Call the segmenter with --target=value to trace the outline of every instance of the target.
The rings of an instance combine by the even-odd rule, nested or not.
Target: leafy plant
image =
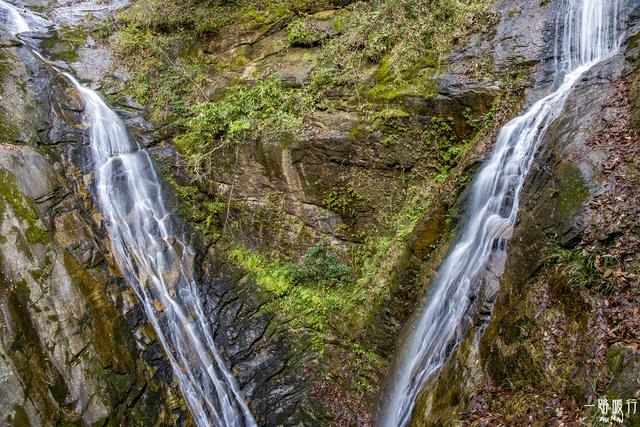
[[[274,77],[257,82],[254,86],[234,91],[220,101],[208,101],[198,104],[192,109],[190,118],[181,122],[187,130],[176,138],[176,143],[181,153],[185,155],[197,172],[202,172],[215,152],[228,145],[248,138],[272,139],[296,133],[301,126],[303,115],[311,106],[311,99],[293,90],[283,88],[279,80]]]
[[[434,179],[438,182],[444,181],[449,174],[450,170],[456,165],[458,160],[468,146],[467,141],[462,141],[458,136],[454,129],[454,120],[450,117],[445,118],[439,117],[433,117],[429,128],[423,132],[421,137],[424,144],[428,145],[432,149],[436,156],[438,173]]]
[[[292,278],[295,283],[309,285],[317,285],[330,287],[334,287],[345,284],[352,272],[351,267],[341,262],[335,253],[330,252],[325,244],[321,242],[311,247],[304,256],[301,264],[292,269]]]
[[[366,201],[366,197],[356,190],[353,186],[349,184],[346,187],[333,190],[324,195],[322,202],[326,208],[335,212],[345,215],[353,216],[356,212],[356,206],[358,202]]]
[[[319,33],[308,20],[298,19],[290,23],[287,28],[288,41],[291,46],[298,46],[305,47],[314,45],[319,41],[320,37]]]
[[[324,348],[324,335],[331,333],[335,325],[345,325],[352,314],[356,303],[354,295],[358,293],[348,285],[347,279],[350,274],[350,267],[343,264],[321,243],[310,249],[300,264],[280,262],[277,258],[268,260],[265,256],[236,245],[230,252],[230,259],[252,273],[261,290],[275,297],[262,309],[271,310],[290,320],[292,327],[305,327],[311,335],[313,349],[318,352],[322,352]]]

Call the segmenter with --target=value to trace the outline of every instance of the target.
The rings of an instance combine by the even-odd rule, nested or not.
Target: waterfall
[[[431,284],[425,305],[419,315],[399,356],[397,365],[390,380],[390,393],[386,397],[378,423],[381,427],[403,427],[410,422],[417,397],[425,385],[440,369],[469,330],[464,318],[477,301],[477,295],[492,257],[498,258],[500,251],[504,255],[513,230],[523,185],[539,145],[549,127],[562,112],[567,98],[578,79],[595,64],[615,54],[621,42],[625,21],[622,12],[626,7],[625,0],[563,0],[561,6],[562,13],[558,16],[555,54],[556,86],[552,93],[536,102],[522,115],[514,119],[501,129],[491,156],[474,180],[471,189],[471,200],[466,213],[468,219],[458,239],[441,265]],[[504,260],[498,268],[504,269]]]
[[[82,85],[70,74],[58,70],[75,86],[85,105],[83,114],[88,125],[88,137],[91,150],[96,200],[107,227],[115,259],[144,309],[170,361],[175,377],[198,427],[213,426],[257,426],[256,422],[243,399],[238,386],[215,346],[210,325],[204,313],[194,272],[194,251],[184,240],[172,212],[166,208],[161,185],[148,152],[130,139],[124,123],[96,92]],[[14,6],[0,0],[0,10],[5,12],[3,24],[14,34],[31,30],[28,23],[32,19],[25,12],[26,20]],[[46,61],[39,53],[34,51],[37,56]]]
[[[21,33],[30,31],[30,27],[28,23],[15,6],[0,0],[0,10],[2,13],[0,16],[0,21],[5,29],[9,32],[14,35]]]

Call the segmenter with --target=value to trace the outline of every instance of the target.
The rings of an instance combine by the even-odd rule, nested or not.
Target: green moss
[[[17,130],[10,124],[4,120],[4,113],[0,111],[0,142],[12,143],[17,140],[19,135]]]
[[[332,335],[350,336],[348,324],[356,301],[357,290],[355,284],[346,282],[349,274],[349,267],[343,264],[323,246],[315,246],[299,265],[282,262],[276,259],[268,259],[261,255],[237,245],[230,252],[230,259],[253,274],[258,285],[262,291],[275,298],[263,308],[285,317],[294,328],[305,327],[310,334],[315,352],[322,352],[324,348],[325,336]]]
[[[514,16],[519,15],[522,13],[521,9],[516,7],[509,10],[508,15],[511,18],[516,17]]]
[[[73,62],[78,61],[79,57],[77,49],[86,43],[87,33],[83,26],[75,26],[65,25],[59,29],[48,38],[43,40],[42,46],[49,51],[49,55],[51,59],[60,60],[68,62]]]
[[[369,134],[367,127],[364,123],[360,122],[357,122],[351,129],[349,133],[349,136],[351,140],[355,142],[360,141],[366,138]]]
[[[620,346],[613,346],[607,353],[607,366],[612,375],[617,375],[622,369],[623,364],[625,356],[624,348]]]
[[[15,427],[30,427],[31,425],[26,411],[23,406],[19,405],[15,405],[13,409],[13,415],[8,415],[6,420],[10,426]]]
[[[345,25],[345,21],[344,16],[340,15],[335,17],[334,17],[331,23],[332,27],[336,32],[340,33],[344,31]]]
[[[10,208],[15,216],[26,223],[26,227],[24,234],[26,241],[29,245],[48,242],[48,233],[41,223],[38,216],[35,203],[33,200],[25,196],[20,190],[13,175],[3,168],[0,168],[0,180],[3,184],[0,188],[0,224],[7,208]]]
[[[104,283],[94,276],[81,265],[68,250],[64,251],[63,261],[71,279],[78,288],[89,305],[87,323],[91,336],[91,343],[100,361],[101,366],[121,373],[134,372],[134,363],[132,356],[134,349],[133,337],[122,321],[121,317],[106,295]]]
[[[558,177],[558,187],[556,192],[557,196],[556,208],[559,220],[566,223],[577,213],[588,198],[590,194],[589,188],[587,187],[580,171],[576,166],[566,166],[560,170]]]

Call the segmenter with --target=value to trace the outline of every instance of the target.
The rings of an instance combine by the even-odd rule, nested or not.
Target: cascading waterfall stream
[[[425,305],[415,323],[398,359],[398,363],[391,379],[391,390],[384,403],[378,423],[381,427],[403,427],[410,422],[418,395],[427,383],[440,369],[469,330],[464,318],[477,301],[477,295],[493,256],[506,250],[517,215],[520,193],[538,147],[548,128],[561,113],[573,86],[584,73],[597,63],[614,55],[621,43],[626,19],[623,13],[626,8],[626,0],[565,0],[561,6],[564,13],[558,17],[558,32],[555,51],[557,88],[549,95],[534,103],[526,113],[514,119],[502,128],[491,156],[472,184],[470,204],[466,214],[468,219],[457,241],[443,262],[431,284]],[[497,271],[505,268],[503,260]]]
[[[257,426],[256,422],[243,399],[235,380],[227,368],[215,346],[210,325],[204,314],[194,274],[194,252],[182,238],[172,212],[166,208],[160,183],[149,154],[130,139],[124,123],[97,93],[82,85],[70,74],[60,71],[74,84],[85,105],[84,116],[88,126],[88,135],[92,156],[96,199],[107,226],[115,258],[144,308],[148,319],[152,324],[171,363],[175,375],[195,422],[199,427],[212,426]],[[21,13],[12,5],[0,0],[0,18],[4,26],[15,35],[32,30],[29,24],[43,19],[26,11]],[[39,53],[34,51],[37,56],[46,61]]]

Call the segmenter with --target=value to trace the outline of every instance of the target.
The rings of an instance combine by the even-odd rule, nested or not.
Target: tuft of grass
[[[571,287],[577,289],[587,289],[604,294],[609,294],[613,290],[598,270],[596,264],[596,257],[590,253],[581,248],[576,248],[568,249],[556,246],[551,252],[547,258],[547,264],[554,268],[556,273],[565,279],[567,284]]]
[[[309,21],[302,19],[297,19],[288,24],[287,31],[288,41],[291,46],[298,47],[307,47],[312,46],[320,41],[320,34]]]

